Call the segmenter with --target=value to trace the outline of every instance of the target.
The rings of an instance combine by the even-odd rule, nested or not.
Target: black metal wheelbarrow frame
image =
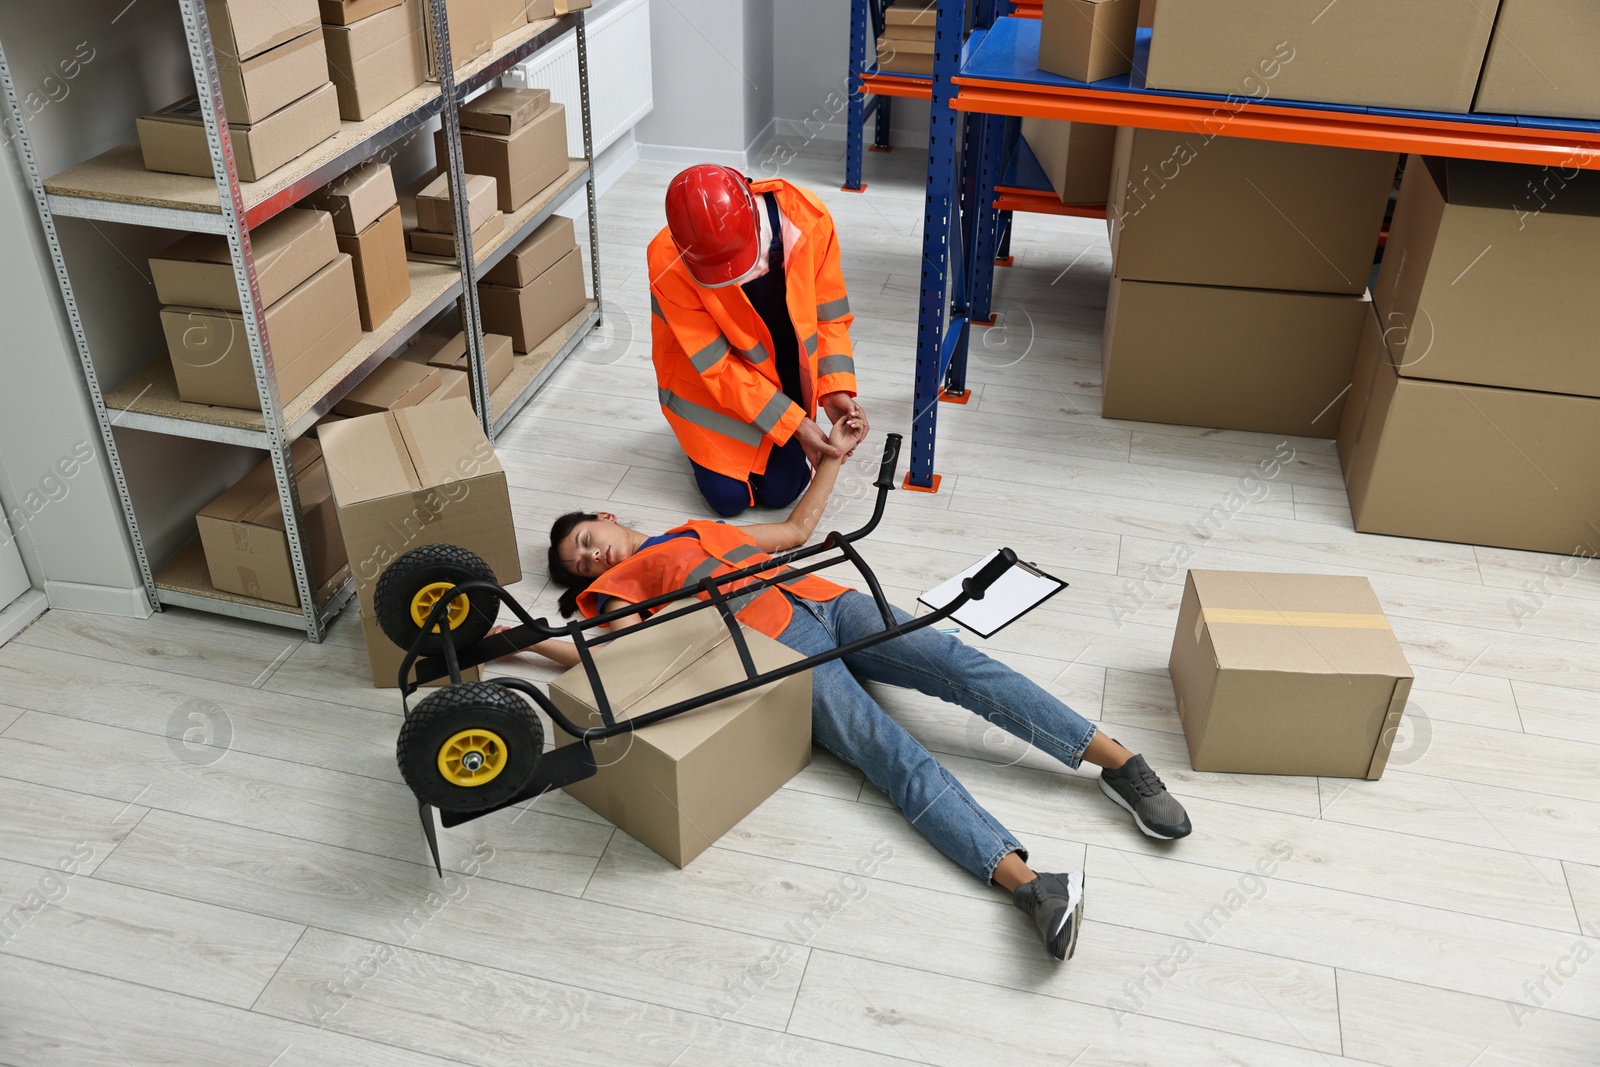
[[[448,677],[452,685],[463,684],[462,671],[514,653],[542,640],[570,637],[586,674],[603,726],[581,727],[568,720],[547,694],[526,680],[506,677],[486,680],[526,696],[558,727],[579,741],[542,753],[526,786],[509,800],[476,811],[438,811],[441,825],[451,828],[592,776],[598,771],[591,745],[769,684],[942,621],[970,601],[978,600],[1017,560],[1008,547],[964,583],[960,595],[942,607],[904,622],[897,621],[874,572],[852,545],[877,529],[894,482],[902,437],[889,434],[875,486],[878,491],[871,520],[853,533],[830,532],[820,543],[791,550],[755,564],[610,612],[556,626],[534,617],[500,585],[487,579],[458,583],[438,599],[403,658],[398,674],[403,706],[410,715],[410,697],[425,683]],[[713,607],[727,628],[746,675],[743,680],[620,722],[615,716],[591,650],[623,636]],[[885,623],[884,630],[764,673],[757,670],[736,615],[744,602],[770,587],[847,562],[854,566],[865,582]],[[492,594],[518,618],[519,625],[456,649],[453,639],[442,641],[442,655],[424,655],[421,650],[437,632],[450,633],[445,626],[451,603],[459,596],[476,592]],[[433,805],[419,799],[419,814],[437,871],[441,871]],[[612,622],[655,611],[629,627],[609,632],[592,633]],[[738,589],[731,602],[723,587],[754,576],[758,579]],[[691,602],[674,610],[661,610],[685,599]],[[793,563],[827,557],[797,568]]]

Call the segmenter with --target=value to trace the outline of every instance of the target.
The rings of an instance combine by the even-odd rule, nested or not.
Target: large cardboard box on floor
[[[219,590],[295,607],[299,605],[283,515],[270,459],[260,464],[198,512],[197,523],[212,585]],[[314,588],[320,589],[343,572],[346,564],[345,548],[340,534],[325,465],[316,442],[305,437],[292,443],[291,456],[301,509],[300,523]]]
[[[302,155],[339,131],[339,109],[335,87],[325,81],[319,88],[253,124],[230,124],[237,171],[241,182],[254,182]],[[135,123],[146,170],[211,177],[213,172],[198,98],[191,98],[152,114],[140,117]]]
[[[1155,16],[1146,87],[1211,93],[1264,101],[1309,101],[1450,112],[1469,112],[1500,2],[1496,0],[1340,0],[1332,5],[1325,0],[1160,0]],[[1224,104],[1218,121],[1231,114]]]
[[[1109,293],[1103,339],[1103,416],[1111,418],[1333,439],[1337,433],[1364,317],[1371,315],[1368,297],[1129,281],[1113,277]]]
[[[204,0],[214,48],[220,57],[244,60],[317,29],[320,23],[320,14],[317,0]]]
[[[807,671],[768,685],[594,744],[597,775],[566,787],[567,792],[681,869],[809,764],[811,749],[811,679]],[[620,638],[593,653],[613,714],[621,722],[738,682],[746,677],[730,634],[715,611],[705,610]],[[562,713],[580,728],[603,725],[585,671],[578,667],[550,682],[549,695]],[[756,670],[767,673],[804,657],[761,634],[743,630]],[[557,747],[576,742],[560,728],[552,730]]]
[[[425,81],[427,74],[426,45],[422,27],[423,14],[413,2],[393,6],[345,25],[327,26],[328,73],[337,90],[341,118],[350,121],[366,119]]]
[[[1542,116],[1600,120],[1600,78],[1595,77],[1596,58],[1600,55],[1600,5],[1590,0],[1501,0],[1500,12],[1478,88],[1473,111],[1497,114]]]
[[[389,208],[381,218],[356,235],[337,235],[338,248],[352,257],[362,330],[371,331],[387,319],[410,295],[410,279],[400,208],[396,205]]]
[[[511,288],[483,283],[479,286],[480,312],[484,330],[512,336],[515,351],[522,354],[530,353],[584,307],[585,297],[581,254],[574,248],[527,285],[519,288]]]
[[[521,126],[506,134],[498,134],[472,129],[462,129],[461,138],[465,168],[470,174],[491,176],[495,180],[499,209],[508,213],[517,210],[565,173],[569,166],[564,106],[551,103],[535,113]],[[442,131],[435,131],[436,158],[446,159]]]
[[[1132,71],[1140,0],[1042,0],[1038,69],[1087,83],[1097,81]]]
[[[1600,307],[1595,280],[1596,253],[1600,248],[1600,172],[1413,156],[1409,159],[1373,298],[1402,376],[1600,397],[1600,360],[1594,356],[1595,339],[1600,336]]]
[[[1128,279],[1359,294],[1366,288],[1398,160],[1396,154],[1195,134],[1122,128],[1116,134],[1108,207],[1115,274]]]
[[[340,251],[330,216],[322,211],[291,207],[251,232],[261,306],[268,308],[335,259]],[[164,304],[232,310],[241,309],[228,242],[222,235],[192,234],[177,241],[149,261],[157,298]]]
[[[1107,201],[1117,127],[1075,122],[1064,122],[1029,117],[1022,120],[1021,133],[1047,176],[1060,200],[1066,204],[1103,204]]]
[[[1375,315],[1368,315],[1338,442],[1355,527],[1358,531],[1562,554],[1600,555],[1600,399],[1402,377]]]
[[[1193,769],[1201,771],[1380,779],[1411,690],[1413,674],[1368,580],[1364,577],[1192,570],[1187,575],[1169,666]]]
[[[241,62],[219,54],[218,69],[226,113],[230,124],[252,124],[279,110],[318,88],[329,79],[328,58],[321,27]]]
[[[306,389],[360,339],[361,331],[352,262],[348,255],[338,254],[329,264],[263,311],[280,399],[286,403]],[[260,404],[243,318],[239,312],[177,305],[162,308],[161,318],[180,398],[189,402],[259,410]]]
[[[514,585],[522,575],[505,474],[468,401],[456,399],[326,424],[319,432],[342,531],[363,616],[373,616],[373,591],[384,568],[405,552],[425,544],[448,543],[468,549],[484,559],[502,585]]]

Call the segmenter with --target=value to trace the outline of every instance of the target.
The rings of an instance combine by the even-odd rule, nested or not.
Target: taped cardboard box
[[[1159,0],[1145,80],[1148,88],[1192,91],[1259,100],[1324,102],[1463,113],[1470,109],[1500,1],[1424,0],[1343,0],[1331,5],[1321,0]],[[1222,105],[1216,115],[1223,124],[1233,111]]]
[[[386,10],[403,5],[407,0],[319,0],[320,16],[324,25],[349,25]]]
[[[488,0],[445,0],[450,43],[452,68],[457,69],[490,51],[494,40],[492,15]],[[429,77],[437,80],[440,67],[431,13],[424,19]]]
[[[413,230],[409,234],[411,252],[424,256],[453,258],[457,256],[456,238],[454,234],[438,233],[421,230]],[[476,253],[484,248],[488,241],[503,232],[505,215],[497,210],[483,224],[474,229],[472,236],[472,246]]]
[[[406,653],[389,639],[375,619],[363,613],[360,619],[364,644],[374,686],[378,688],[398,688],[399,671]],[[463,681],[476,681],[482,679],[482,667],[475,666],[461,670]],[[450,678],[446,677],[425,684],[429,687],[440,687],[451,683]],[[414,669],[410,681],[415,679]]]
[[[219,590],[298,608],[299,600],[273,468],[270,459],[260,464],[198,512],[197,523],[212,585]],[[317,442],[303,438],[292,443],[291,459],[300,502],[300,523],[314,588],[321,588],[345,568],[346,558],[324,463]]]
[[[474,130],[461,130],[461,140],[465,167],[470,173],[492,176],[496,184],[499,209],[508,213],[517,210],[566,173],[569,164],[564,105],[552,102],[511,133],[503,135]],[[435,131],[436,158],[445,159],[442,131]]]
[[[1398,161],[1396,154],[1154,130],[1120,129],[1116,136],[1108,206],[1114,273],[1125,279],[1357,294],[1365,291]]]
[[[1594,357],[1594,339],[1600,335],[1600,307],[1594,277],[1596,248],[1600,248],[1600,172],[1413,156],[1409,159],[1373,296],[1401,376],[1600,397],[1600,360]]]
[[[326,266],[263,311],[280,399],[286,404],[305,390],[360,339],[361,331],[351,258],[340,253]],[[169,305],[160,314],[180,398],[189,402],[259,410],[260,402],[242,315],[235,311]]]
[[[1358,531],[1551,553],[1600,556],[1600,399],[1401,377],[1376,315],[1368,315],[1338,442],[1354,525]]]
[[[246,60],[238,61],[218,55],[218,70],[228,122],[248,125],[264,118],[313,91],[329,79],[328,60],[322,28],[318,28]]]
[[[1022,120],[1021,133],[1047,176],[1060,200],[1066,204],[1103,204],[1107,201],[1117,127],[1075,122],[1063,122],[1029,117]]]
[[[1414,677],[1368,580],[1362,577],[1192,570],[1187,575],[1169,666],[1193,768],[1202,771],[1378,779],[1382,776]]]
[[[250,232],[262,307],[269,307],[334,260],[340,251],[329,214],[321,211],[291,207]],[[184,237],[150,259],[151,274],[158,299],[165,304],[239,311],[240,301],[227,240],[222,235],[194,234]]]
[[[526,6],[525,0],[483,0],[488,9],[490,24],[490,31],[493,38],[497,39],[516,31],[527,23]]]
[[[416,193],[417,222],[420,229],[433,233],[452,234],[456,231],[454,208],[448,173],[441,173],[425,183]],[[466,193],[469,219],[474,232],[496,213],[494,179],[484,174],[470,172],[465,175]]]
[[[1500,12],[1478,88],[1473,111],[1497,114],[1600,120],[1600,80],[1595,77],[1595,60],[1600,54],[1600,6],[1589,0],[1501,0]]]
[[[251,125],[230,125],[238,175],[242,182],[256,182],[339,132],[338,99],[333,85],[325,81],[319,88],[291,104]],[[153,114],[140,117],[136,123],[144,164],[147,170],[211,177],[213,172],[198,99],[191,98]]]
[[[386,163],[369,161],[356,167],[308,198],[307,203],[330,213],[335,233],[352,236],[359,234],[399,202],[391,170]]]
[[[519,288],[532,282],[576,247],[574,224],[570,218],[557,215],[546,220],[483,276],[482,280],[491,284],[511,288]]]
[[[511,288],[480,283],[479,292],[481,318],[484,330],[511,336],[516,353],[528,354],[585,307],[585,298],[581,255],[575,247],[532,282],[520,288]]]
[[[364,331],[374,330],[409,298],[411,290],[407,256],[400,209],[397,205],[389,208],[382,217],[357,235],[337,235],[338,248],[352,257],[361,326]]]
[[[1367,297],[1129,281],[1113,277],[1109,291],[1103,341],[1103,416],[1109,418],[1323,438],[1336,437],[1364,318],[1371,313]]]
[[[411,407],[426,400],[440,384],[440,376],[436,368],[400,359],[388,359],[378,365],[335,406],[335,412],[351,418]]]
[[[1129,73],[1133,66],[1133,55],[1139,12],[1139,0],[1043,0],[1041,20],[1038,69],[1087,83]]]
[[[214,49],[220,58],[244,60],[317,29],[321,21],[317,0],[204,0]]]
[[[567,792],[681,869],[807,766],[811,755],[811,673],[803,673],[592,745],[599,771],[593,777],[566,787]],[[702,611],[635,633],[626,634],[593,654],[614,715],[620,722],[741,681],[746,676],[731,637],[715,611]],[[550,682],[550,698],[578,728],[602,725],[585,672],[578,667]],[[757,671],[767,672],[803,659],[797,652],[747,628],[743,632]],[[557,748],[575,742],[564,730],[551,731]]]
[[[548,89],[502,87],[491,89],[463,105],[458,115],[463,128],[501,135],[509,134],[529,123],[549,105],[550,94]]]
[[[468,401],[457,399],[331,423],[319,432],[344,540],[363,616],[373,616],[373,590],[385,566],[408,550],[425,544],[448,543],[464,547],[484,559],[504,586],[514,585],[522,575],[505,474]]]
[[[427,80],[426,46],[422,26],[422,12],[413,1],[378,12],[347,25],[326,27],[330,77],[337,90],[341,118],[358,122],[378,112]]]

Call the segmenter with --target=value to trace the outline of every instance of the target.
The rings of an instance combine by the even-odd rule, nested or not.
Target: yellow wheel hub
[[[497,777],[505,767],[508,751],[501,737],[492,731],[481,729],[468,729],[455,733],[440,748],[437,761],[440,772],[447,781],[454,785],[471,788],[483,785]]]
[[[420,627],[425,625],[433,608],[453,587],[455,583],[447,582],[433,582],[418,590],[411,601],[411,615],[416,625]],[[445,620],[447,627],[453,630],[465,623],[470,607],[467,594],[460,594],[450,601]]]

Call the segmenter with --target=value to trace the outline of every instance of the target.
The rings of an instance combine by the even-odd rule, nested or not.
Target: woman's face
[[[595,519],[579,523],[557,547],[558,558],[572,573],[587,579],[593,579],[632,554],[632,539],[628,531],[619,525],[614,514],[600,511]]]

